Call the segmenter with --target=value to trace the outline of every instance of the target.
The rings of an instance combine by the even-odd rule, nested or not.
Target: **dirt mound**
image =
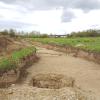
[[[8,48],[6,47],[12,43],[12,39],[8,38],[9,37],[0,36],[0,51],[4,51],[3,50]]]
[[[55,74],[52,73],[48,74],[38,74],[34,76],[33,77],[31,81],[32,86],[31,87],[29,83],[29,85],[25,85],[25,84],[19,87],[20,86],[12,85],[10,88],[6,89],[0,89],[0,100],[95,100],[95,99],[92,95],[91,97],[91,93],[89,92],[84,91],[80,89],[75,86],[74,87],[74,82],[75,82],[73,78],[67,77],[61,74]]]
[[[31,81],[31,84],[34,86],[31,86],[24,84],[21,86],[11,85],[13,86],[7,89],[0,89],[0,100],[95,100],[95,99],[92,95],[91,97],[91,93],[89,92],[84,91],[80,89],[75,86],[74,85],[74,79],[70,78],[60,74],[38,74],[34,76],[33,77]]]
[[[17,86],[12,87],[14,88],[10,88],[7,90],[0,90],[0,100],[96,100],[90,96],[87,96],[86,96],[85,92],[79,90],[74,88],[66,87],[68,88],[56,89],[51,89],[37,88],[29,86],[23,86],[19,87]],[[88,93],[86,94],[88,95]]]
[[[33,77],[31,81],[31,83],[34,87],[43,88],[55,89],[59,89],[65,87],[73,87],[74,85],[75,80],[73,78],[64,76],[65,75],[59,74],[38,74],[34,76]]]
[[[0,56],[3,56],[8,55],[14,51],[19,50],[25,47],[27,47],[27,43],[28,44],[30,43],[24,42],[25,41],[18,38],[12,38],[8,36],[0,36]]]

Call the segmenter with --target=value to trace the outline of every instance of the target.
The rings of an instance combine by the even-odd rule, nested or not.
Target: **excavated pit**
[[[73,78],[69,77],[59,74],[38,74],[34,76],[33,77],[30,83],[33,87],[43,88],[54,89],[59,89],[65,87],[74,87],[75,80]]]
[[[16,100],[14,99],[19,100],[97,100],[89,93],[91,92],[88,92],[81,90],[80,89],[75,87],[74,83],[74,79],[60,74],[38,74],[34,76],[33,77],[31,81],[31,85],[33,86],[25,85],[26,84],[19,86],[15,86],[15,85],[7,89],[1,89],[0,92],[0,100]]]

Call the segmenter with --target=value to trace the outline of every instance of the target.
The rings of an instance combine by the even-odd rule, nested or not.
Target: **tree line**
[[[20,31],[22,32],[17,32],[17,31],[13,29],[8,29],[10,30],[6,30],[0,31],[0,35],[3,35],[13,37],[17,37],[30,38],[47,38],[51,36],[52,35],[45,34],[41,34],[41,33],[37,31],[28,32]],[[64,36],[67,38],[68,36],[68,38],[73,37],[100,37],[100,30],[94,30],[90,29],[90,30],[75,32],[73,32]],[[53,33],[52,36],[53,38]]]
[[[45,38],[49,37],[48,34],[41,34],[41,33],[37,31],[28,32],[20,31],[22,32],[17,32],[17,31],[13,29],[8,29],[10,30],[6,30],[0,31],[0,35],[13,37],[17,37],[30,38]]]
[[[67,35],[67,37],[100,37],[100,30],[93,30],[91,29],[89,30],[76,32],[72,32],[72,33]]]

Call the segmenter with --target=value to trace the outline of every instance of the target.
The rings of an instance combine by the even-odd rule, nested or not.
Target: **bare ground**
[[[67,87],[67,89],[52,90],[50,89],[43,89],[33,88],[28,86],[30,81],[34,75],[40,74],[45,74],[52,73],[65,75],[69,77],[73,77],[74,78],[76,82],[75,84],[79,87],[80,87],[84,90],[88,91],[92,91],[94,95],[95,95],[97,99],[95,99],[96,100],[100,100],[100,65],[96,64],[92,62],[87,61],[79,58],[75,58],[63,53],[54,51],[52,50],[48,50],[44,48],[39,48],[38,46],[38,55],[40,58],[39,62],[34,65],[27,70],[29,74],[25,81],[21,84],[18,84],[14,85],[8,89],[6,89],[0,90],[0,94],[1,98],[0,100],[87,100],[85,99],[77,99],[77,97],[74,97],[70,99],[67,96],[74,94],[76,92],[70,88]],[[94,100],[94,99],[87,99],[90,100]],[[67,91],[70,91],[70,94],[68,94],[69,92]],[[30,97],[34,97],[34,99],[32,98]],[[46,96],[46,98],[43,97]],[[69,96],[71,97],[73,96]],[[29,94],[31,95],[28,95]],[[54,98],[55,97],[57,98]]]
[[[52,50],[48,50],[44,48],[38,48],[38,57],[39,55],[41,59],[38,64],[37,62],[34,66],[27,70],[30,72],[32,72],[30,77],[39,73],[54,73],[66,75],[70,77],[73,77],[75,79],[76,83],[76,85],[82,88],[82,89],[94,92],[94,93],[98,99],[99,100],[100,100],[100,65],[93,62],[88,61],[80,58],[76,58],[65,54],[60,52],[57,52]]]

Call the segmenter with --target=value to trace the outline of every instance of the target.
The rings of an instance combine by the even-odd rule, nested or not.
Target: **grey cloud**
[[[8,10],[13,11],[11,10],[16,11],[24,14],[30,11],[29,10],[29,9],[25,7],[20,4],[14,4],[5,2],[7,3],[4,3],[0,1],[0,9]]]
[[[3,2],[8,3],[17,4],[27,7],[28,9],[37,10],[46,10],[56,8],[62,7],[65,8],[78,8],[84,10],[99,9],[100,7],[100,0],[0,0]]]
[[[61,17],[63,23],[64,22],[71,22],[74,17],[75,19],[75,16],[73,12],[68,10],[64,10],[64,11]]]
[[[7,4],[12,4],[16,2],[17,0],[0,0],[1,1],[7,3]],[[18,0],[19,1],[19,0]]]
[[[0,29],[4,28],[2,29],[6,28],[4,29],[9,28],[20,29],[23,28],[21,29],[34,26],[38,26],[34,24],[25,23],[16,21],[6,20],[0,20]]]
[[[63,14],[61,18],[62,18],[62,22],[69,22],[76,16],[71,12],[67,10],[70,9],[80,9],[84,11],[84,12],[88,12],[88,11],[96,9],[100,9],[100,0],[0,0],[3,2],[16,5],[19,5],[24,9],[20,10],[22,9],[17,9],[21,12],[22,10],[22,13],[25,13],[25,11],[27,12],[27,11],[42,10],[48,10],[58,8],[56,9],[62,8],[63,10]],[[25,10],[26,8],[27,10]]]
[[[95,9],[100,9],[100,0],[76,0],[78,1],[73,3],[74,6],[72,7],[82,9],[84,11],[89,11]]]

